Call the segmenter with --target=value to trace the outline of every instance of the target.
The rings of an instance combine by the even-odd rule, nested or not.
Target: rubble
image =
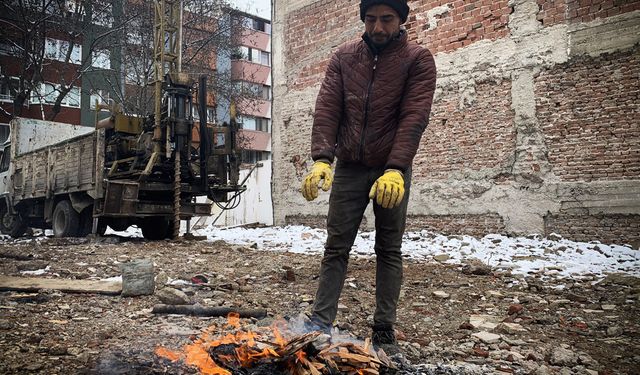
[[[156,290],[154,295],[127,297],[39,289],[0,292],[0,374],[43,373],[118,373],[119,369],[139,368],[141,373],[180,373],[176,363],[157,362],[153,353],[156,345],[175,348],[191,341],[193,336],[215,323],[220,324],[227,318],[178,314],[156,314],[152,312],[162,293],[173,288],[191,306],[199,306],[214,311],[263,310],[267,317],[250,319],[253,325],[268,325],[277,318],[287,319],[311,311],[321,256],[282,251],[274,252],[250,249],[246,246],[231,246],[223,242],[165,241],[152,243],[133,238],[121,238],[117,241],[83,242],[41,238],[30,242],[10,241],[2,243],[0,275],[21,278],[20,270],[36,270],[26,264],[49,267],[47,274],[32,277],[44,280],[116,280],[121,274],[121,265],[142,258],[153,259]],[[404,271],[404,283],[398,311],[398,339],[405,359],[391,358],[399,369],[398,374],[553,374],[634,373],[640,353],[635,339],[640,329],[638,305],[640,293],[635,278],[628,275],[602,278],[594,276],[550,277],[543,270],[530,272],[527,276],[499,272],[493,267],[489,273],[466,273],[463,266],[452,264],[453,257],[445,262],[406,259]],[[362,344],[369,335],[375,301],[375,258],[352,256],[335,327],[337,332]]]

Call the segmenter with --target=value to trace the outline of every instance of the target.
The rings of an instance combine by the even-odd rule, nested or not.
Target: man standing
[[[375,251],[377,259],[376,282],[376,305],[372,338],[373,344],[384,349],[391,354],[398,351],[394,330],[396,311],[402,280],[402,267],[401,244],[406,222],[407,206],[411,177],[411,166],[422,135],[427,125],[435,89],[436,69],[433,57],[427,49],[408,41],[406,30],[401,25],[407,21],[409,8],[405,0],[361,0],[360,14],[366,28],[361,40],[342,45],[331,59],[317,99],[312,133],[311,154],[314,163],[302,186],[303,196],[310,201],[317,198],[319,183],[326,192],[331,188],[327,225],[328,236],[320,271],[320,278],[311,320],[320,329],[329,330],[337,312],[337,306],[346,275],[349,254],[368,203],[372,198],[375,217]],[[337,158],[334,178],[331,168],[333,158]]]

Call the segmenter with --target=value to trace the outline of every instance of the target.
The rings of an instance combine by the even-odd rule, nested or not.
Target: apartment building
[[[264,160],[271,160],[271,102],[272,98],[271,65],[271,22],[267,19],[250,14],[241,12],[234,16],[239,17],[242,25],[238,49],[231,57],[231,79],[241,92],[249,93],[249,99],[241,99],[238,105],[239,119],[241,126],[239,137],[243,147],[242,162],[251,164]]]
[[[118,82],[119,60],[118,52],[105,47],[110,44],[107,40],[100,41],[98,37],[111,27],[115,13],[111,2],[93,6],[88,10],[85,5],[75,1],[38,3],[34,2],[21,2],[8,0],[0,5],[0,19],[5,25],[0,33],[0,143],[7,139],[9,131],[8,123],[14,115],[31,118],[47,119],[74,124],[85,124],[95,116],[91,111],[96,102],[105,102],[111,95],[111,82]]]

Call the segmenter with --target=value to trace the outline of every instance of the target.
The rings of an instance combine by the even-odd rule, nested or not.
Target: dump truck
[[[90,127],[16,117],[10,123],[10,139],[4,144],[0,165],[0,232],[16,237],[22,235],[28,227],[51,229],[56,237],[86,236],[90,233],[103,234],[107,226],[117,231],[122,231],[133,225],[137,225],[146,239],[155,240],[177,237],[180,222],[196,216],[210,215],[213,203],[220,205],[235,199],[246,188],[239,184],[239,160],[235,137],[237,127],[234,114],[230,121],[217,126],[207,125],[204,109],[200,112],[200,127],[194,126],[192,99],[193,84],[187,79],[181,84],[178,77],[166,78],[170,80],[163,104],[162,119],[157,122],[153,115],[142,117],[125,114],[113,108],[109,117]]]

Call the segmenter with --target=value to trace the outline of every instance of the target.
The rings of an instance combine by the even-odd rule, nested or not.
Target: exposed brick
[[[490,233],[499,233],[504,232],[505,228],[502,217],[496,213],[488,213],[490,214],[474,215],[467,214],[461,215],[409,215],[407,218],[407,230],[430,230],[449,235],[468,235],[477,237],[481,237]]]
[[[544,220],[545,228],[545,234],[556,233],[573,240],[586,242],[591,241],[595,238],[604,243],[623,244],[629,244],[637,249],[640,245],[640,215],[623,215],[621,214],[595,215],[550,214],[545,216]]]
[[[511,82],[506,80],[499,84],[493,82],[478,84],[473,95],[473,103],[460,107],[461,94],[456,90],[445,92],[434,102],[431,118],[414,163],[414,176],[428,180],[439,180],[448,178],[451,174],[497,167],[504,167],[515,146],[514,112],[511,108]]]
[[[597,58],[583,57],[542,72],[535,82],[537,116],[542,126],[549,152],[548,156],[554,172],[564,181],[582,181],[607,180],[613,177],[621,179],[636,179],[640,177],[640,94],[636,78],[640,75],[640,47],[631,51],[606,55]]]
[[[508,35],[508,15],[512,12],[507,0],[485,1],[481,0],[471,1],[432,1],[414,2],[412,11],[421,24],[413,24],[408,27],[410,38],[424,44],[434,53],[451,51],[484,39],[495,40]],[[449,8],[448,12],[434,16],[437,21],[437,26],[429,31],[429,12],[440,6],[445,6]],[[490,35],[488,31],[497,31]],[[452,38],[451,31],[455,37]]]
[[[631,12],[640,9],[640,0],[591,0],[587,1],[577,0],[566,0],[567,21],[571,23],[582,22],[587,22],[620,14]],[[561,3],[557,0],[538,0],[538,4],[544,6],[548,3]]]

